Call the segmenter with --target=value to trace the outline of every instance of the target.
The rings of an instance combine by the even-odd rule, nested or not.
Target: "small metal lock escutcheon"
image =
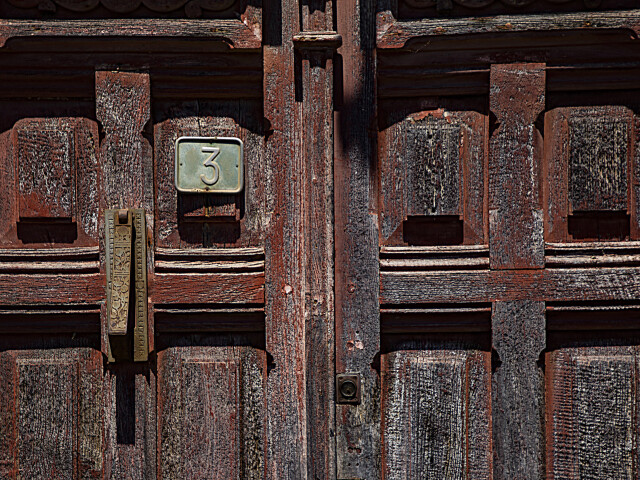
[[[359,404],[361,401],[361,381],[359,373],[346,373],[336,375],[336,401],[340,404]]]

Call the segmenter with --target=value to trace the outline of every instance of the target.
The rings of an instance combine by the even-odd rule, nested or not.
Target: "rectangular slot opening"
[[[630,217],[625,211],[587,211],[583,212],[576,212],[568,217],[568,233],[576,240],[587,240],[591,241],[610,240],[628,240],[630,233]]]
[[[441,215],[439,216],[409,216],[403,223],[403,239],[406,244],[412,246],[461,245],[464,239],[463,228],[463,222],[457,215]]]

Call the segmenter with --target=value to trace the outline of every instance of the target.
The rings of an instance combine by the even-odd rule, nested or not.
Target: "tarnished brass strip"
[[[133,343],[134,347],[134,361],[148,361],[148,332],[147,309],[147,262],[146,239],[146,228],[145,213],[143,209],[132,209],[133,217],[134,241],[135,309],[135,318]]]
[[[109,335],[126,335],[130,293],[132,233],[132,221],[130,212],[123,210],[106,210],[106,217],[107,287],[107,304]]]

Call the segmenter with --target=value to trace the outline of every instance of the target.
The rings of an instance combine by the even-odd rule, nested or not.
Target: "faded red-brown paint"
[[[281,0],[222,2],[52,2],[4,2],[0,7],[0,459],[2,478],[104,478],[329,479],[466,478],[470,479],[617,478],[637,477],[637,366],[640,309],[638,190],[640,113],[638,30],[640,14],[632,0],[622,0],[605,13],[593,2],[489,2],[475,10],[471,2]],[[149,361],[107,363],[104,248],[104,209],[144,208],[147,214]],[[235,136],[244,141],[245,190],[235,195],[183,195],[174,188],[175,139],[182,136]],[[360,404],[335,403],[335,374],[358,374],[362,383]]]

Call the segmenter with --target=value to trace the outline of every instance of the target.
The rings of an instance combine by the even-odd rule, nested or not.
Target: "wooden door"
[[[627,76],[638,69],[637,14],[631,2],[497,2],[388,0],[370,9],[352,1],[338,6],[338,31],[343,34],[341,100],[336,117],[336,372],[360,373],[361,403],[336,405],[337,478],[432,479],[574,479],[637,478],[637,408],[638,291],[636,253],[638,236],[637,209],[638,84]]]
[[[381,0],[374,2],[311,0],[86,0],[7,0],[0,5],[0,478],[221,479],[637,479],[637,370],[640,341],[637,269],[640,229],[638,221],[638,14],[630,0],[545,2]],[[146,244],[146,258],[136,258],[136,268],[147,269],[147,294],[133,293],[128,332],[116,352],[108,324],[105,214],[111,209],[143,209],[146,226],[134,232]],[[238,194],[182,193],[175,186],[176,140],[181,137],[236,137],[243,142],[244,189]],[[139,308],[146,308],[148,359],[134,362],[133,323]]]

